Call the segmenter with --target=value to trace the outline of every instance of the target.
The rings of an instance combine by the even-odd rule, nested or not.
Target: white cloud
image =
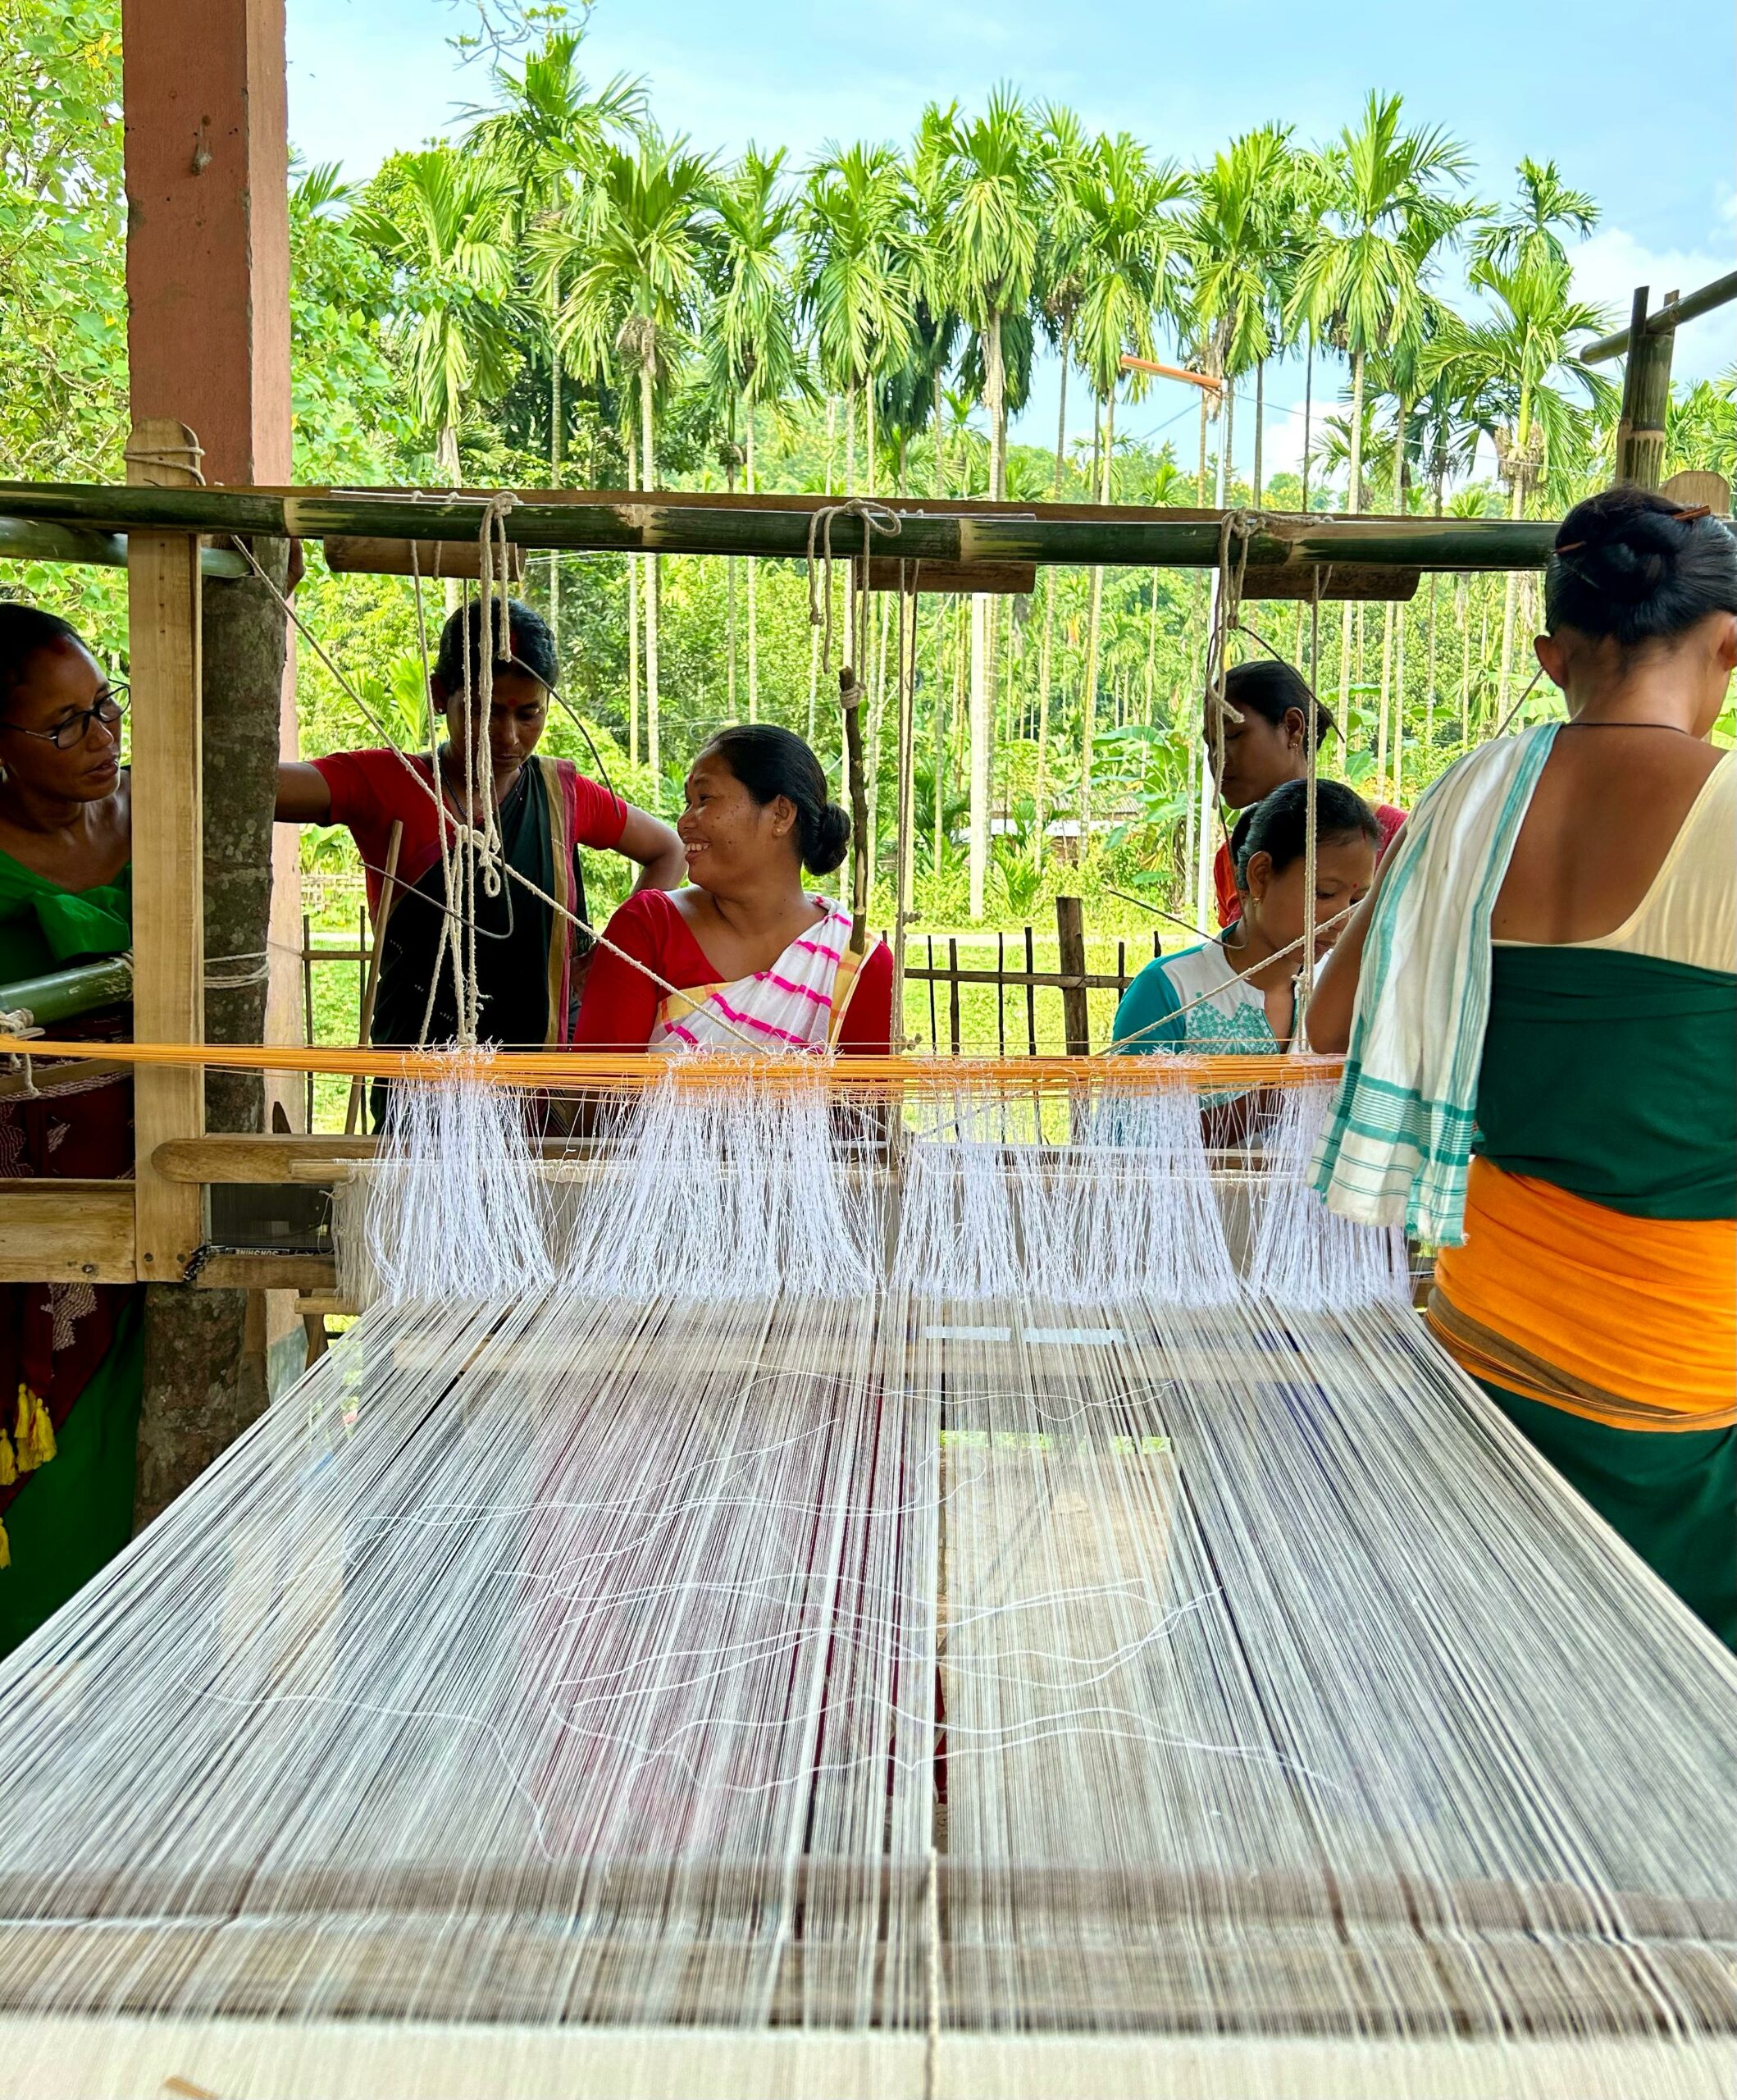
[[[1621,227],[1607,226],[1570,252],[1577,294],[1609,308],[1612,329],[1625,325],[1634,289],[1644,283],[1650,288],[1650,305],[1655,309],[1670,290],[1689,293],[1732,269],[1732,255],[1701,249],[1651,249]],[[1673,358],[1673,377],[1689,381],[1716,375],[1737,360],[1737,308],[1726,307],[1692,322],[1677,332]],[[1737,194],[1719,204],[1720,217],[1737,221]]]

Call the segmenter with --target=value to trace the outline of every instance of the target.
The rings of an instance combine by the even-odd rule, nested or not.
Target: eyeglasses
[[[116,728],[130,706],[130,687],[124,682],[112,683],[106,693],[89,708],[74,712],[49,730],[30,729],[12,723],[0,723],[0,728],[49,742],[62,750],[71,750],[85,739],[93,723],[112,732]]]

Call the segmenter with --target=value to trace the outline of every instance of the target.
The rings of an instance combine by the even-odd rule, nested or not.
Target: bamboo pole
[[[0,482],[0,518],[78,526],[112,532],[136,529],[325,539],[328,536],[474,541],[480,515],[476,500],[416,500],[412,493],[138,487]],[[1015,506],[884,499],[901,517],[899,555],[906,560],[1212,568],[1219,558],[1220,511],[1096,505]],[[656,501],[625,499],[618,492],[580,492],[522,503],[507,517],[507,536],[519,547],[635,553],[736,554],[805,560],[812,513],[823,499],[661,494]],[[1342,564],[1445,569],[1500,570],[1544,566],[1557,526],[1549,519],[1270,516],[1247,544],[1248,568],[1285,569]],[[862,553],[865,527],[854,517],[835,518],[832,548],[839,558]]]
[[[358,1014],[358,1043],[370,1042],[383,953],[384,937],[393,905],[403,835],[403,822],[395,819],[391,825],[383,871],[383,878]],[[346,1108],[345,1134],[353,1134],[360,1121],[366,1084],[360,1075],[353,1079]]]

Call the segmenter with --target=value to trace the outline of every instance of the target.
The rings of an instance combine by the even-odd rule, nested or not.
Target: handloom
[[[1329,1217],[1302,1179],[1326,1090],[1306,1060],[1270,1061],[1261,1142],[1233,1157],[1202,1151],[1197,1092],[1225,1079],[1176,1059],[1078,1061],[1056,1075],[925,1065],[921,1077],[723,1057],[588,1073],[594,1141],[582,1158],[539,1164],[500,1060],[424,1058],[399,1089],[391,1144],[348,1194],[342,1258],[367,1313],[123,1557],[0,1669],[0,2094],[301,2096],[563,2094],[1717,2095],[1735,2075],[1731,1881],[1737,1665],[1437,1351],[1411,1312],[1402,1240]]]

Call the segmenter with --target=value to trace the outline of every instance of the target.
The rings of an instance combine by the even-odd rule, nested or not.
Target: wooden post
[[[189,422],[199,432],[208,482],[281,485],[291,477],[285,0],[121,0],[127,223],[128,363],[137,479],[159,480],[144,431]],[[198,591],[197,546],[182,532],[132,564],[134,648],[135,1028],[142,1039],[294,1039],[299,988],[294,961],[298,874],[294,833],[273,833],[271,815],[277,759],[294,753],[294,717],[282,616],[266,586],[249,577]],[[157,1287],[147,1294],[136,1516],[148,1522],[267,1404],[267,1348],[302,1339],[290,1299]],[[151,1161],[157,1144],[205,1126],[258,1130],[263,1093],[258,1080],[214,1073],[140,1073],[137,1084],[139,1275],[158,1286],[178,1284],[205,1235],[202,1191],[164,1189]],[[288,550],[254,525],[252,551],[281,587]],[[260,956],[271,957],[269,986],[258,975]],[[207,967],[218,981],[206,1012]]]
[[[1648,286],[1639,286],[1634,295],[1617,441],[1616,481],[1647,489],[1657,489],[1663,477],[1666,418],[1668,408],[1675,330],[1672,326],[1648,326]],[[1666,296],[1666,308],[1677,298],[1674,291]]]
[[[187,532],[139,532],[129,539],[130,646],[135,1038],[140,1041],[198,1043],[204,1038],[200,610],[201,582],[197,539]],[[203,1191],[162,1180],[151,1163],[157,1144],[203,1132],[203,1071],[140,1066],[134,1079],[136,1151],[135,1208],[138,1274],[142,1281],[179,1281],[205,1235]],[[129,450],[129,481],[173,487],[197,481],[199,447],[186,427],[162,418],[135,422]]]
[[[1089,994],[1083,980],[1087,970],[1082,902],[1078,897],[1061,896],[1056,899],[1060,975],[1078,980],[1061,987],[1066,1052],[1070,1056],[1086,1056],[1090,1051]]]

